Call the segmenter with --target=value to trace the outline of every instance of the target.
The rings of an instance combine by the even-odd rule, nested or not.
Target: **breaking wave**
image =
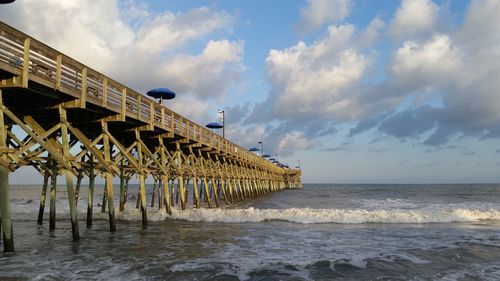
[[[461,222],[473,222],[483,220],[500,220],[500,211],[496,208],[482,208],[478,206],[460,207],[454,206],[438,207],[430,206],[413,209],[380,208],[374,209],[324,209],[302,208],[272,209],[260,209],[251,207],[242,209],[224,208],[205,209],[207,208],[180,210],[173,207],[172,215],[168,215],[164,209],[148,208],[148,221],[162,221],[168,219],[182,220],[194,222],[213,222],[234,223],[280,221],[285,221],[304,224],[332,223],[345,224],[380,223],[409,224],[436,223]],[[23,220],[36,220],[38,208],[33,201],[32,207],[28,208],[22,204],[17,204],[12,208],[13,218]],[[115,209],[116,219],[126,221],[140,221],[142,217],[140,211],[128,205],[123,212]],[[56,219],[69,219],[69,211],[66,205],[57,209]],[[100,208],[94,208],[93,218],[99,220],[108,220],[108,214],[99,212]],[[78,215],[79,219],[84,220],[86,215],[86,209],[79,205]],[[45,211],[45,218],[48,219],[48,207]]]
[[[252,222],[260,222],[276,220],[305,224],[324,223],[354,224],[369,223],[400,223],[404,224],[425,223],[468,222],[483,220],[496,220],[500,219],[500,211],[491,209],[489,210],[482,210],[461,208],[443,209],[422,209],[412,210],[396,209],[388,210],[338,209],[321,209],[301,208],[279,209],[262,209],[248,208],[246,209],[198,209],[182,211],[177,211],[172,214],[172,218],[190,221],[219,222],[231,222],[235,223]]]

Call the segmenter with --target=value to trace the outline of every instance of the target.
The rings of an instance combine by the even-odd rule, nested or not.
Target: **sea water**
[[[302,190],[285,190],[256,199],[244,201],[230,207],[181,210],[174,208],[171,217],[164,209],[148,208],[148,229],[142,229],[140,212],[135,208],[136,185],[130,187],[129,202],[124,212],[117,211],[117,232],[110,233],[106,213],[100,213],[101,187],[97,188],[94,210],[94,226],[90,229],[85,228],[86,188],[82,187],[79,205],[80,231],[81,241],[72,242],[65,186],[58,187],[57,219],[55,232],[48,231],[48,201],[43,226],[36,223],[39,201],[40,186],[11,186],[11,204],[16,250],[14,254],[0,253],[0,280],[438,280],[500,280],[500,185],[459,184],[441,185],[340,185],[335,184],[313,185],[306,184]]]

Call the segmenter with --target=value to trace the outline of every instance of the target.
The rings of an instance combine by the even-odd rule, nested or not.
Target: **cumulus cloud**
[[[321,26],[326,23],[338,22],[344,20],[349,14],[353,5],[352,0],[308,0],[307,5],[301,9],[301,21],[298,25],[299,31],[303,32],[307,32],[315,29]]]
[[[395,52],[391,66],[391,71],[395,76],[407,78],[407,76],[412,75],[424,76],[425,81],[434,77],[439,81],[447,73],[455,70],[459,67],[461,62],[459,50],[453,45],[449,36],[443,35],[437,35],[422,44],[412,41],[407,41]]]
[[[142,54],[146,53],[160,53],[166,50],[176,49],[183,46],[187,42],[206,36],[216,30],[223,28],[228,28],[233,19],[230,15],[224,12],[216,12],[206,7],[198,7],[183,13],[177,13],[165,12],[158,15],[151,20],[145,22],[137,32],[137,48]]]
[[[249,124],[250,129],[259,124],[267,124],[265,132],[262,136],[272,151],[277,151],[281,154],[287,155],[296,150],[304,150],[320,145],[319,138],[333,134],[337,131],[336,124],[359,120],[360,116],[365,114],[366,107],[358,103],[361,96],[357,86],[374,60],[368,43],[377,40],[378,35],[385,26],[384,22],[376,18],[364,29],[357,31],[354,25],[346,24],[329,26],[325,35],[310,44],[300,42],[288,48],[280,50],[270,50],[266,62],[266,70],[271,89],[266,100],[261,103],[255,104],[250,114],[239,123],[243,128]]]
[[[424,40],[407,40],[395,52],[388,65],[389,80],[383,82],[374,96],[382,100],[396,97],[401,100],[406,97],[416,97],[429,93],[440,101],[438,105],[407,109],[403,112],[397,112],[373,125],[378,127],[381,131],[399,138],[419,136],[426,132],[433,131],[423,143],[435,146],[444,145],[456,137],[467,136],[479,138],[500,137],[500,83],[498,78],[500,74],[500,36],[500,32],[491,28],[496,25],[496,16],[500,10],[500,2],[490,1],[483,5],[471,4],[467,11],[463,26],[457,30],[448,34],[435,34]],[[475,30],[475,35],[471,35],[471,30]],[[475,20],[480,17],[481,21]]]
[[[353,25],[343,25],[339,26],[330,26],[325,37],[309,46],[302,42],[283,50],[271,50],[266,61],[269,80],[272,86],[270,100],[273,110],[273,115],[283,118],[288,118],[308,116],[318,117],[328,115],[340,120],[351,120],[357,116],[356,104],[351,99],[352,93],[349,91],[354,83],[358,82],[370,61],[368,57],[350,45],[355,29]]]
[[[241,62],[243,50],[243,45],[242,41],[232,42],[225,40],[218,41],[209,41],[201,54],[193,56],[184,54],[172,57],[166,62],[162,66],[157,73],[159,77],[164,77],[164,82],[177,90],[181,92],[192,92],[197,93],[199,98],[205,99],[220,96],[233,81],[238,80],[240,74],[244,68]]]
[[[285,134],[278,143],[276,150],[279,154],[286,154],[293,151],[298,150],[305,150],[310,148],[314,146],[314,141],[304,136],[298,131],[292,131]]]
[[[273,122],[264,135],[279,136],[282,140],[288,131],[296,131],[313,140],[336,133],[337,125],[355,124],[346,136],[350,138],[373,129],[377,138],[390,136],[403,140],[412,139],[432,147],[451,147],[450,142],[466,137],[481,138],[500,137],[500,64],[500,30],[496,28],[500,5],[500,1],[485,1],[484,6],[473,1],[465,13],[465,18],[461,25],[445,30],[435,27],[441,9],[431,1],[410,1],[404,0],[386,29],[383,21],[376,16],[363,30],[357,31],[355,26],[348,24],[327,27],[327,34],[311,43],[300,42],[288,48],[270,51],[266,61],[268,77],[271,87],[267,100],[254,108],[246,123]],[[391,35],[398,40],[395,47],[389,50],[387,59],[378,63],[376,54],[382,50],[372,49],[377,39],[386,35]],[[375,63],[383,64],[383,77],[376,82],[366,82],[373,73],[371,69]],[[325,149],[331,151],[350,149],[350,144]]]
[[[427,33],[432,33],[437,20],[437,16],[440,8],[431,0],[403,0],[394,17],[389,25],[389,30],[391,35],[398,40],[401,39],[410,38],[410,37]]]
[[[119,3],[113,0],[89,1],[78,1],[50,0],[41,1],[28,0],[18,1],[1,9],[0,16],[6,22],[115,79],[142,92],[154,87],[169,87],[183,96],[187,95],[187,100],[215,98],[223,96],[230,85],[238,81],[244,68],[242,64],[243,46],[242,41],[229,41],[223,38],[207,40],[207,36],[212,38],[229,32],[234,22],[234,18],[226,12],[206,7],[199,7],[183,12],[150,12],[145,3],[131,0]],[[186,53],[186,49],[194,44],[203,46],[200,54]],[[208,106],[197,106],[198,111],[188,112],[196,118],[204,114],[203,110],[208,110]]]

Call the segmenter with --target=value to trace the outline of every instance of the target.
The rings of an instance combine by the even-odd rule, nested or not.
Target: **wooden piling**
[[[107,189],[105,184],[103,191],[102,201],[101,208],[101,213],[105,213],[106,211],[107,194]]]
[[[174,197],[175,191],[175,183],[173,179],[172,179],[170,184],[171,188],[170,196],[171,196],[170,202],[172,207],[175,207],[175,203],[176,203],[174,199],[175,199],[175,195]]]
[[[46,199],[46,195],[48,183],[49,173],[48,171],[44,171],[44,177],[42,190],[40,198],[40,201],[39,210],[37,223],[40,225],[43,223],[44,210],[45,206]]]
[[[56,222],[56,199],[57,183],[58,169],[57,164],[55,161],[51,161],[51,165],[52,169],[51,178],[50,198],[50,202],[49,223],[49,228],[50,232],[55,230]]]
[[[198,191],[198,178],[194,177],[193,180],[193,206],[197,208],[200,208],[199,194]]]
[[[73,175],[71,170],[65,169],[64,171],[66,176],[67,190],[70,212],[72,231],[73,240],[79,240],[79,231],[77,215],[76,202],[75,191],[73,185]],[[61,121],[61,135],[63,150],[63,154],[65,157],[69,157],[70,153],[68,128],[66,123],[63,121],[67,120],[67,116],[66,109],[61,105],[59,105],[59,112]]]
[[[115,216],[114,201],[113,184],[112,179],[113,181],[113,175],[108,171],[104,171],[105,183],[105,193],[107,197],[108,211],[109,222],[110,228],[110,232],[116,232]],[[102,139],[103,144],[104,160],[107,162],[111,162],[111,147],[109,137],[106,133]],[[106,122],[102,121],[101,124],[103,131],[107,131],[108,127]],[[106,201],[103,201],[103,210],[105,210],[105,205]]]
[[[150,205],[152,209],[155,205],[155,196],[157,189],[157,183],[156,179],[154,179],[153,184],[152,194],[151,199],[151,205]]]
[[[171,214],[170,198],[169,191],[169,180],[167,175],[163,175],[164,192],[164,196],[166,211],[169,214]]]
[[[183,176],[179,176],[178,179],[178,194],[180,194],[181,205],[181,209],[184,210],[185,210],[186,206],[186,193],[184,187],[184,181]]]
[[[122,212],[124,211],[125,201],[126,203],[127,196],[125,188],[125,183],[126,179],[125,178],[123,164],[123,159],[122,161],[120,171],[120,196],[119,207],[119,211]]]
[[[89,160],[89,181],[88,196],[87,215],[86,224],[87,228],[91,228],[92,226],[93,214],[93,207],[94,187],[95,183],[94,166],[93,157],[91,156]]]
[[[211,208],[211,201],[210,196],[208,183],[206,177],[203,177],[203,183],[204,191],[205,201],[207,202],[208,206],[208,208]]]
[[[73,185],[73,174],[69,171],[65,170],[66,179],[67,187],[68,198],[70,210],[70,214],[72,229],[72,236],[74,241],[78,241],[80,239],[79,234],[79,229],[77,216],[76,203],[74,190]]]
[[[76,180],[75,197],[75,203],[78,207],[78,199],[80,196],[80,187],[82,184],[83,172],[81,169],[79,172],[78,170],[78,175],[76,176]]]
[[[161,188],[162,182],[161,178],[158,178],[157,192],[158,194],[157,199],[158,197],[158,209],[160,210],[162,207],[162,190]]]
[[[4,252],[14,252],[14,243],[13,230],[10,211],[9,204],[9,180],[8,182],[9,175],[9,171],[4,167],[0,165],[0,208],[2,229],[2,233],[4,248]]]
[[[212,188],[213,196],[216,206],[216,207],[220,207],[218,191],[217,184],[218,186],[218,182],[214,179],[216,178],[212,178],[211,183]]]
[[[138,187],[137,193],[136,204],[136,209],[139,209],[140,208],[141,200],[141,188],[139,184]]]
[[[109,224],[110,228],[110,232],[115,232],[116,230],[115,215],[114,205],[113,186],[112,179],[113,177],[111,173],[105,173],[105,181],[106,181],[105,185],[107,196]]]
[[[142,216],[142,224],[143,228],[147,228],[147,211],[146,200],[145,181],[145,176],[141,174],[139,176],[140,187],[141,203],[142,204],[140,204]]]

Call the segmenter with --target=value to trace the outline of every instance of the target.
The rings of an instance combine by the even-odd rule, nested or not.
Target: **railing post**
[[[165,128],[165,111],[163,106],[161,109],[161,124],[162,128]]]
[[[171,125],[170,123],[171,127],[171,131],[174,132],[175,130],[175,118],[173,110],[171,113]]]
[[[55,88],[56,90],[60,90],[61,88],[61,84],[62,66],[62,55],[58,55],[56,58],[56,75]]]
[[[82,70],[82,76],[81,89],[80,104],[80,108],[85,108],[86,106],[87,87],[87,69],[85,66]]]
[[[137,114],[137,119],[140,120],[141,120],[142,101],[142,96],[140,95],[138,95],[136,100]]]
[[[121,121],[125,121],[126,119],[126,105],[127,89],[125,88],[122,89],[121,107]]]
[[[102,88],[103,98],[102,105],[103,107],[107,107],[107,88],[108,80],[107,78],[103,78],[102,84]]]
[[[30,38],[26,38],[24,41],[24,50],[23,65],[21,81],[21,86],[25,88],[29,87],[28,86],[29,76],[29,72],[30,44]]]
[[[149,124],[150,130],[154,130],[154,114],[155,116],[154,102],[151,101],[150,104],[150,109]]]

